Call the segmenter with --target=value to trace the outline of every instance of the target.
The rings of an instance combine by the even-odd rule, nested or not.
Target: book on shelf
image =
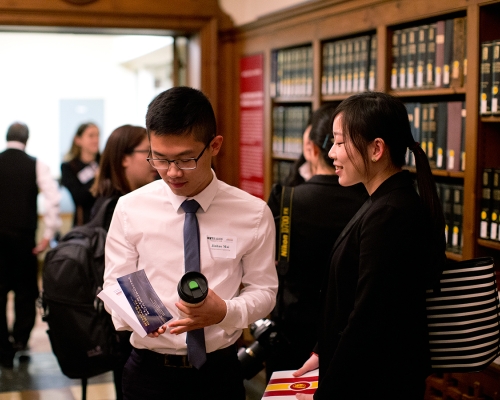
[[[314,394],[318,386],[319,373],[317,369],[308,372],[299,377],[294,377],[293,374],[296,370],[278,371],[273,372],[265,389],[262,399],[285,400],[295,400],[298,393],[307,394]]]
[[[417,52],[417,45],[418,27],[413,27],[408,29],[407,36],[407,50],[406,73],[406,86],[409,90],[415,88],[416,84],[416,74]]]
[[[353,88],[352,86],[353,82],[354,60],[354,45],[355,39],[347,39],[346,60],[346,76],[345,93],[353,93]]]
[[[428,149],[429,123],[429,103],[421,103],[421,126],[420,137],[421,139],[420,143],[423,150],[427,155],[427,157],[429,152]]]
[[[397,30],[393,32],[392,41],[392,61],[391,76],[390,85],[392,90],[398,89],[399,64],[400,56],[400,46],[401,30]]]
[[[445,22],[445,31],[444,38],[443,55],[444,57],[443,61],[442,82],[442,86],[446,88],[450,86],[451,79],[451,73],[453,53],[453,39],[454,19],[446,19]]]
[[[402,29],[400,32],[399,43],[398,66],[398,77],[397,88],[402,89],[407,88],[406,83],[407,66],[408,46],[407,40],[408,34],[408,29]]]
[[[499,229],[500,225],[500,169],[492,169],[492,187],[491,196],[490,227],[490,233],[489,231],[490,240],[500,241]]]
[[[426,81],[426,72],[427,50],[427,40],[429,25],[420,25],[418,30],[417,43],[417,69],[416,88],[423,88]]]
[[[480,216],[479,237],[482,239],[490,239],[491,198],[492,200],[491,192],[492,194],[493,176],[493,168],[484,168],[482,172],[481,190],[480,205]]]
[[[133,273],[117,278],[117,283],[108,286],[97,295],[110,308],[114,311],[137,333],[142,337],[156,330],[168,322],[172,317],[170,313],[161,301],[146,275],[144,270],[139,270]]]
[[[435,87],[435,82],[434,75],[436,56],[436,23],[429,24],[427,35],[427,48],[426,63],[425,82],[424,87]]]
[[[446,247],[446,251],[451,249],[451,237],[450,233],[453,223],[452,204],[451,185],[442,183],[437,183],[438,192],[442,206],[445,222]]]
[[[459,17],[454,19],[454,25],[453,48],[451,77],[450,86],[453,87],[462,87],[464,83],[464,70],[465,48],[466,39],[465,34],[466,17]]]
[[[415,126],[415,111],[416,105],[417,103],[412,102],[410,103],[405,103],[406,108],[408,113],[408,117],[412,134],[413,137],[415,141],[419,141],[420,140],[416,139]],[[414,153],[408,149],[410,148],[407,149],[406,160],[406,165],[413,166],[415,166],[415,160],[413,154]]]
[[[499,105],[500,97],[500,40],[493,41],[492,50],[492,61],[491,72],[492,76],[491,91],[491,113],[494,115],[500,115],[500,109]]]
[[[370,36],[366,35],[359,38],[360,42],[359,67],[359,76],[358,91],[362,92],[366,91],[368,87],[369,67],[369,56],[370,40]]]
[[[460,254],[462,252],[463,244],[463,186],[453,185],[452,188],[452,198],[453,216],[451,230],[451,247],[450,249],[452,252]]]
[[[342,52],[342,45],[341,41],[336,41],[334,44],[334,59],[333,80],[334,78],[333,85],[333,93],[335,94],[339,94],[340,92],[341,68]]]
[[[447,151],[447,137],[448,115],[448,102],[438,102],[437,105],[435,118],[436,120],[436,128],[435,151],[435,161],[437,169],[447,169],[446,159]]]
[[[339,93],[342,93],[340,94],[346,93],[347,89],[347,57],[348,45],[347,40],[341,40],[340,59],[339,67],[340,73],[340,89]]]
[[[436,23],[436,34],[435,57],[435,87],[443,87],[444,85],[443,80],[444,64],[445,38],[445,27],[446,23],[445,20],[441,20]]]
[[[377,36],[373,34],[370,38],[370,42],[369,63],[368,86],[368,91],[374,91],[376,86],[376,82],[377,58]]]
[[[480,73],[480,115],[490,115],[492,111],[491,109],[492,79],[492,56],[493,42],[490,41],[481,43]]]
[[[447,164],[446,169],[452,171],[461,171],[462,137],[462,111],[463,103],[459,101],[447,102],[447,132],[446,130],[447,144]]]
[[[461,127],[461,146],[460,167],[460,171],[465,171],[466,165],[466,113],[466,105],[465,101],[462,102],[461,119],[462,120]]]
[[[351,90],[354,94],[359,92],[359,83],[360,63],[361,41],[359,37],[353,40],[353,58],[352,77]]]
[[[322,64],[321,87],[321,94],[324,95],[333,94],[328,92],[328,81],[330,70],[329,60],[330,54],[331,43],[325,43],[322,47]],[[333,82],[333,76],[332,79]]]

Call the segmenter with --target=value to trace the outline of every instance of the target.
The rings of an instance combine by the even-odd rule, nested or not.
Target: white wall
[[[54,177],[60,177],[60,154],[68,149],[59,149],[59,99],[104,99],[104,126],[100,127],[102,146],[113,129],[127,123],[144,126],[144,118],[147,105],[156,93],[153,86],[153,79],[145,79],[143,72],[133,71],[120,65],[123,61],[162,47],[171,38],[161,37],[152,38],[148,43],[147,37],[128,37],[108,35],[30,33],[0,33],[0,52],[2,59],[0,66],[0,152],[5,146],[5,134],[9,125],[14,121],[18,120],[26,123],[30,130],[27,152],[49,164]]]
[[[232,19],[237,26],[251,22],[264,15],[295,5],[306,2],[311,0],[219,0],[219,4],[222,10],[224,10]]]

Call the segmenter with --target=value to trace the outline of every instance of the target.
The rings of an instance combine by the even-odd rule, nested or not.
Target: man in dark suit
[[[37,255],[45,250],[60,225],[59,209],[60,193],[47,165],[24,152],[29,135],[29,128],[23,123],[15,122],[8,129],[6,137],[7,149],[0,154],[0,367],[12,368],[16,350],[25,350],[36,318],[35,302],[38,296],[38,287],[37,276],[38,270]],[[45,210],[44,221],[45,229],[41,240],[36,246],[35,237],[37,226],[37,198],[39,190],[43,194],[45,202],[44,206]],[[8,326],[6,311],[8,294],[12,290],[15,295],[15,319],[11,330]]]

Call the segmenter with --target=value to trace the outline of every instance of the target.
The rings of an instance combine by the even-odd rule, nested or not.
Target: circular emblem
[[[92,3],[98,1],[96,0],[62,0],[64,1],[71,4],[82,5]]]
[[[302,382],[298,383],[295,383],[290,386],[290,389],[294,390],[298,390],[298,391],[307,389],[308,388],[312,385],[311,384],[307,382]]]

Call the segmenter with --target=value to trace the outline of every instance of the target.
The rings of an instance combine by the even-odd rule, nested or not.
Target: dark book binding
[[[465,41],[466,41],[465,34],[465,18],[461,17],[454,19],[454,31],[452,65],[451,79],[450,86],[453,87],[462,87],[464,82],[464,73]]]
[[[492,82],[492,54],[493,42],[483,42],[481,45],[480,74],[480,115],[487,115],[491,114],[491,104]]]
[[[144,329],[148,334],[155,331],[162,326],[172,318],[172,316],[162,302],[153,288],[144,270],[139,270],[133,273],[117,278],[119,284],[128,301]]]
[[[457,101],[447,103],[447,130],[446,134],[447,138],[447,170],[454,171],[460,171],[461,160],[462,138],[462,102]]]
[[[492,114],[496,115],[500,115],[500,106],[499,108],[500,95],[500,40],[493,41],[492,50],[492,74],[491,97],[491,110]]]
[[[483,239],[490,239],[490,227],[491,207],[493,175],[493,169],[489,168],[484,168],[482,175],[482,188],[480,202],[480,222],[479,237]]]
[[[436,169],[446,169],[447,137],[447,127],[448,121],[447,117],[448,111],[447,102],[438,102],[437,107],[437,112],[435,117],[436,121],[436,140],[435,144],[436,160]]]

